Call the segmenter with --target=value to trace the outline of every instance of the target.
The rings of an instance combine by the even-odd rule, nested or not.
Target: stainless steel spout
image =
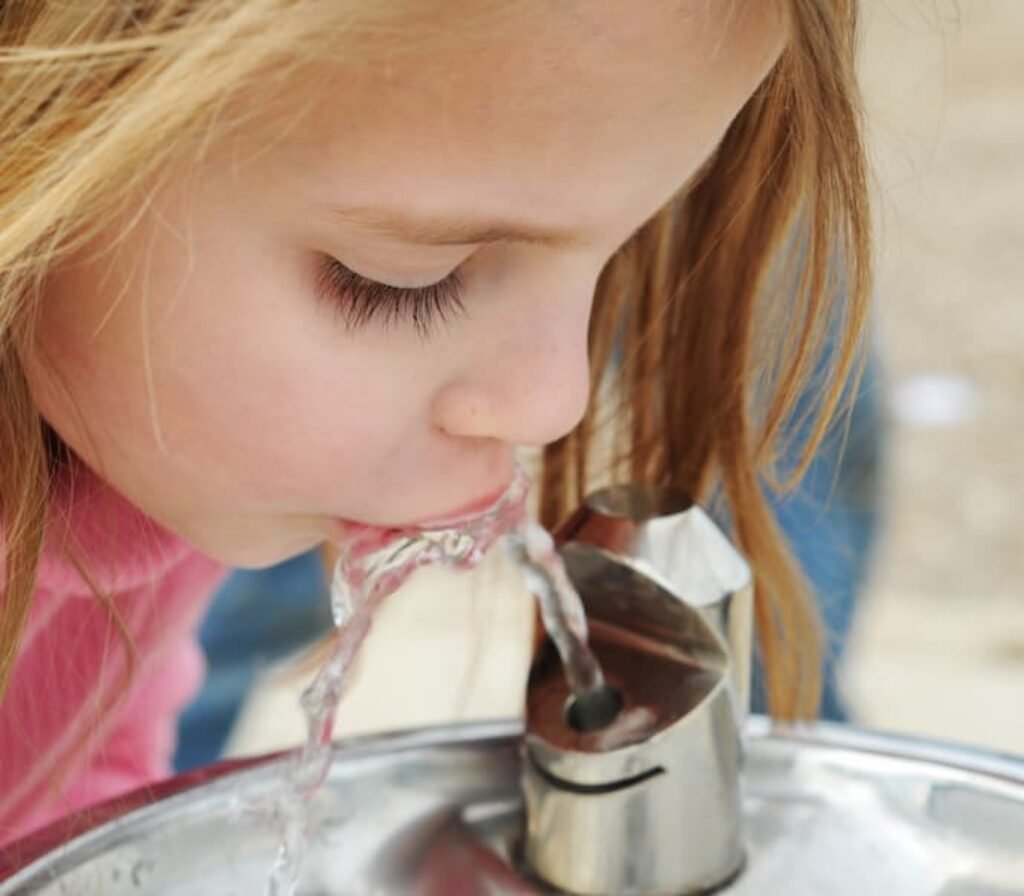
[[[682,491],[645,485],[623,485],[606,488],[592,493],[558,533],[558,544],[583,543],[600,549],[661,585],[688,606],[697,610],[725,642],[729,653],[731,685],[740,715],[748,712],[753,639],[753,589],[749,565],[703,509]]]
[[[749,690],[752,594],[750,569],[702,509],[680,493],[640,486],[621,486],[595,493],[560,532],[561,556],[586,608],[593,650],[623,707],[613,723],[597,730],[581,730],[573,724],[572,697],[554,649],[547,643],[536,656],[529,681],[522,785],[526,810],[525,861],[547,883],[574,894],[690,894],[711,890],[735,876],[743,862],[739,781],[741,757],[740,736]]]

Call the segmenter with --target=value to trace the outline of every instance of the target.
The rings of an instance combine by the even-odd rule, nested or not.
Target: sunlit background
[[[876,184],[878,329],[886,373],[890,431],[885,530],[876,566],[860,611],[845,679],[859,721],[882,728],[946,737],[1024,754],[1024,49],[1024,4],[1013,0],[912,0],[869,0],[865,5],[863,81]]]

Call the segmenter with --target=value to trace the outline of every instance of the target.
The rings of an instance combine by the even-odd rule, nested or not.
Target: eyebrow
[[[579,236],[565,230],[543,227],[507,219],[482,219],[453,215],[428,215],[396,209],[387,209],[370,206],[330,205],[325,208],[330,217],[370,230],[377,234],[410,243],[439,246],[490,243],[502,241],[536,244],[556,248],[579,246],[583,241]]]

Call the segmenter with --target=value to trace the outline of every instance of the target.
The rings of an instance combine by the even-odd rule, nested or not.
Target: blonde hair
[[[607,265],[597,292],[590,344],[596,371],[605,371],[616,348],[624,358],[613,394],[625,422],[614,469],[635,480],[680,485],[700,498],[719,485],[728,501],[736,537],[756,572],[758,625],[772,711],[783,718],[812,715],[817,708],[820,672],[819,638],[813,604],[765,501],[784,428],[832,327],[843,333],[827,387],[821,391],[805,463],[820,440],[855,364],[868,290],[868,227],[854,68],[855,0],[785,0],[791,36],[779,62],[735,120],[716,153],[684,192],[645,226]],[[33,406],[19,359],[29,340],[43,281],[55,262],[119,210],[187,146],[196,151],[239,119],[231,100],[259,74],[268,105],[293,71],[311,58],[351,58],[360,41],[346,40],[341,54],[339,29],[352,33],[408,32],[409,4],[306,0],[141,0],[137,2],[6,4],[0,13],[0,210],[0,523],[4,538],[4,594],[0,619],[0,696],[10,676],[30,603],[43,545],[50,480],[45,426]],[[552,526],[578,502],[595,476],[605,402],[595,400],[579,429],[545,451],[541,495],[542,520]],[[439,32],[438,4],[415,4],[419,24]],[[480,16],[508,8],[499,2]]]

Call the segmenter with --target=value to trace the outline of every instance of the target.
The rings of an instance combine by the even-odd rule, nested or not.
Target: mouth
[[[469,521],[494,508],[504,497],[511,486],[511,482],[495,490],[448,512],[409,524],[402,528],[431,529],[450,528]]]
[[[408,522],[392,524],[372,524],[337,518],[334,523],[338,528],[338,543],[356,538],[361,542],[383,542],[401,533],[405,533],[453,528],[466,524],[498,510],[503,503],[521,503],[522,496],[510,494],[518,488],[525,494],[526,481],[525,474],[517,471],[516,475],[505,485],[445,513]]]

